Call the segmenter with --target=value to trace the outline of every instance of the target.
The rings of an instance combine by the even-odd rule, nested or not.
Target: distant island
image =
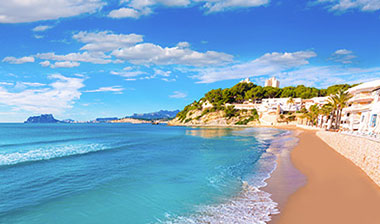
[[[54,118],[52,114],[43,114],[39,116],[33,116],[28,118],[24,123],[60,123],[60,121]]]
[[[52,114],[42,114],[39,116],[32,116],[27,119],[24,123],[135,123],[133,124],[142,123],[162,123],[174,118],[178,114],[179,110],[170,111],[166,110],[161,110],[157,112],[155,112],[138,114],[136,113],[130,116],[127,116],[123,118],[112,117],[100,118],[96,118],[95,120],[87,121],[76,121],[71,119],[59,120],[55,119]]]

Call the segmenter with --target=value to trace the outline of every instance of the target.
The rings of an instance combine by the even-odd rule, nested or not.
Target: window
[[[375,127],[376,126],[377,114],[373,114],[371,118],[371,122],[370,125],[371,127]]]

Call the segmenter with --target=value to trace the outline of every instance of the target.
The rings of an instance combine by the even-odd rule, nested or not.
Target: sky
[[[59,119],[92,120],[98,117],[124,117],[133,113],[153,112],[163,109],[170,110],[181,109],[186,105],[201,98],[207,91],[216,88],[227,88],[248,77],[256,84],[263,85],[266,79],[276,75],[281,87],[303,85],[323,88],[331,85],[345,83],[354,84],[380,78],[380,0],[110,0],[9,0],[0,2],[0,122],[23,122],[28,116],[50,113]]]

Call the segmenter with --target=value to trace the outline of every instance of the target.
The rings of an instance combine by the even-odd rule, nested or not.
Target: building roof
[[[380,80],[374,80],[376,81],[367,82],[359,85],[352,88],[348,89],[348,92],[351,93],[362,91],[368,90],[370,91],[374,90],[378,88],[380,88]]]

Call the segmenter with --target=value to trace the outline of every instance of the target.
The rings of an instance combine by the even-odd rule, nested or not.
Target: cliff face
[[[57,123],[61,121],[55,119],[52,114],[41,114],[43,115],[30,117],[23,123]]]
[[[221,110],[211,111],[205,110],[191,110],[186,113],[186,116],[181,116],[183,117],[178,116],[174,119],[168,122],[168,125],[179,126],[185,125],[186,126],[196,125],[215,126],[242,125],[255,125],[259,124],[258,115],[253,111],[247,111],[243,110],[239,111],[236,110],[232,112],[234,114],[229,114],[228,112]]]

